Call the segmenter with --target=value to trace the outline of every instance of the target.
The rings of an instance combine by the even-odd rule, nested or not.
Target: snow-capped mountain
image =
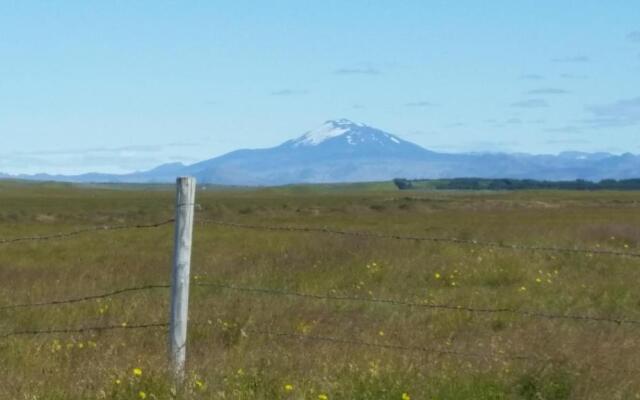
[[[357,123],[346,119],[328,120],[316,129],[310,131],[295,139],[289,140],[277,148],[297,151],[303,153],[310,153],[330,155],[348,155],[353,157],[374,156],[395,156],[423,155],[430,152],[419,146],[404,140],[394,135],[361,123]]]
[[[393,135],[368,126],[361,123],[356,123],[343,118],[339,120],[329,120],[319,127],[306,133],[300,137],[285,143],[293,147],[314,146],[333,140],[353,146],[372,145],[376,146],[395,145],[399,145],[403,143],[408,143]]]
[[[76,176],[53,176],[49,175],[17,176],[23,179],[49,180],[83,182],[170,182],[180,175],[193,175],[202,183],[242,185],[276,185],[293,183],[350,182],[388,180],[398,177],[407,178],[449,178],[458,177],[539,179],[544,180],[566,180],[583,179],[590,180],[639,178],[640,174],[640,157],[631,154],[615,155],[604,153],[565,152],[558,155],[500,154],[449,154],[432,152],[392,134],[361,123],[340,119],[327,121],[318,127],[273,148],[237,150],[221,156],[190,165],[176,163],[162,165],[151,170],[123,175],[111,175],[94,173]]]
[[[353,123],[345,119],[333,121],[327,121],[321,126],[313,130],[306,133],[300,137],[289,142],[293,147],[318,145],[328,140],[339,137],[352,130],[355,132],[357,129],[366,127],[365,125],[358,123]],[[344,137],[350,145],[354,143],[351,135],[345,136]]]

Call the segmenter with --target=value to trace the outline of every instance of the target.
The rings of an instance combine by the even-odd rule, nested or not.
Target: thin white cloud
[[[544,78],[544,76],[537,74],[525,74],[520,76],[520,79],[527,80],[543,80]]]
[[[519,101],[512,103],[511,104],[512,107],[523,108],[545,108],[549,106],[546,100],[540,99],[529,99],[527,100]]]
[[[581,80],[586,79],[589,77],[586,75],[580,74],[564,73],[563,73],[559,76],[563,79],[569,79],[574,80],[578,79]]]
[[[589,57],[584,55],[577,55],[573,56],[569,56],[553,58],[552,60],[553,62],[562,63],[587,63],[591,61]]]
[[[554,145],[581,145],[588,144],[592,143],[588,140],[582,139],[553,139],[545,141],[545,144]]]
[[[353,68],[340,68],[333,71],[334,74],[341,75],[377,75],[381,74],[381,71],[375,68],[371,67],[357,67]]]
[[[593,115],[593,118],[584,120],[583,122],[595,128],[622,127],[640,124],[640,96],[629,99],[622,99],[612,103],[589,106],[585,109]]]
[[[545,129],[546,132],[557,133],[563,133],[574,134],[582,132],[582,128],[579,127],[574,125],[568,125],[564,126]]]
[[[427,101],[414,101],[416,102],[411,102],[405,103],[405,106],[410,107],[430,107],[435,106],[435,104],[431,102]]]
[[[538,88],[540,89],[536,89],[528,91],[527,94],[542,95],[550,95],[565,94],[569,93],[569,92],[563,89],[557,88]]]
[[[288,96],[305,95],[309,93],[307,92],[309,91],[305,90],[284,89],[280,90],[274,91],[270,93],[272,96]]]
[[[634,31],[629,33],[628,33],[626,37],[629,41],[636,43],[640,43],[640,31]]]
[[[151,145],[133,145],[113,147],[100,147],[40,150],[17,152],[11,152],[0,154],[0,172],[17,173],[26,173],[31,174],[44,172],[66,174],[76,174],[97,171],[112,173],[125,173],[154,167],[167,161],[166,153],[171,150],[201,145],[197,143],[179,142],[174,142],[165,144]],[[171,154],[172,160],[177,157],[181,160],[188,161],[189,157],[181,157]]]

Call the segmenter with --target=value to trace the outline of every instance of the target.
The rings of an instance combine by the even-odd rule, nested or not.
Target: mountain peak
[[[367,125],[342,118],[343,119],[329,120],[325,121],[322,125],[315,129],[307,132],[296,139],[287,142],[284,144],[292,147],[309,146],[315,146],[326,143],[327,141],[336,142],[331,139],[341,138],[343,143],[352,146],[370,144],[377,146],[384,145],[398,145],[404,141],[391,134],[371,127]]]
[[[365,127],[366,125],[362,123],[355,122],[345,118],[340,118],[342,119],[328,120],[322,125],[331,125],[335,127]]]
[[[306,133],[294,141],[294,146],[309,146],[318,145],[328,140],[342,135],[352,130],[365,127],[364,124],[354,122],[343,118],[344,119],[329,120],[325,121],[322,125]]]

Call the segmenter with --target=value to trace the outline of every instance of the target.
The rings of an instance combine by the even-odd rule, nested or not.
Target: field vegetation
[[[159,288],[69,304],[21,308],[2,308],[14,304],[56,300],[103,293],[127,287],[170,283],[173,235],[171,224],[155,228],[92,232],[58,240],[0,243],[0,398],[37,400],[124,399],[357,399],[361,400],[460,399],[640,399],[640,324],[546,318],[503,312],[469,312],[466,308],[526,310],[555,315],[573,315],[640,320],[640,258],[577,252],[524,251],[456,243],[401,240],[310,232],[257,230],[203,223],[208,220],[272,226],[325,227],[351,231],[465,239],[486,242],[640,253],[640,192],[515,191],[505,192],[424,191],[396,190],[393,183],[371,185],[308,186],[256,189],[210,188],[198,192],[192,273],[187,375],[184,389],[175,388],[167,372],[167,328],[127,329],[138,324],[163,323],[168,321],[169,289]],[[174,217],[174,188],[167,186],[83,186],[5,182],[0,183],[0,239],[44,235],[91,227],[155,223]],[[417,304],[455,306],[444,309],[364,301],[325,299],[226,289],[205,283],[282,290],[321,296],[395,300]],[[87,326],[113,326],[111,330],[2,336],[16,331],[76,328]]]

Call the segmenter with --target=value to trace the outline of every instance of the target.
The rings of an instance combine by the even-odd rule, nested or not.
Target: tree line
[[[552,181],[528,179],[499,179],[475,178],[431,179],[419,179],[413,180],[397,178],[392,181],[399,190],[422,189],[451,190],[538,190],[544,189],[567,190],[640,190],[640,179],[634,179],[618,180],[610,179],[602,180],[597,182],[579,179],[571,181]]]

